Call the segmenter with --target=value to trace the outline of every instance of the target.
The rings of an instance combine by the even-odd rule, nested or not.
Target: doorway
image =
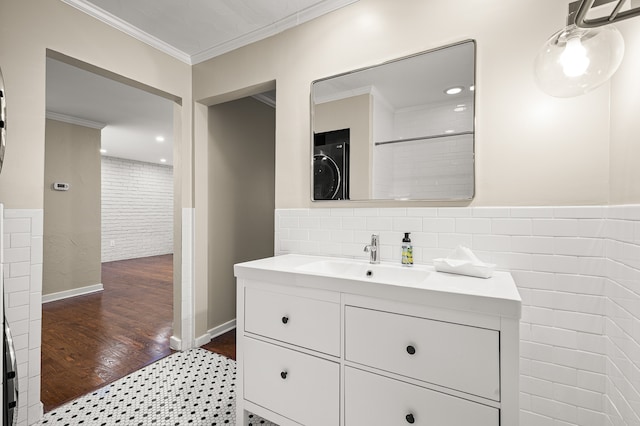
[[[207,253],[208,309],[207,326],[210,337],[215,337],[235,327],[236,313],[236,289],[233,264],[274,255],[275,170],[276,92],[272,87],[257,94],[213,105],[208,108],[208,130],[206,164],[208,175],[206,182],[201,183],[207,202],[206,224],[200,223],[201,229],[207,229],[206,239],[201,246]]]
[[[43,250],[43,307],[41,397],[47,411],[69,400],[105,385],[171,353],[169,346],[173,317],[173,189],[172,152],[174,101],[72,65],[58,56],[47,58],[47,120],[45,144],[45,183]]]

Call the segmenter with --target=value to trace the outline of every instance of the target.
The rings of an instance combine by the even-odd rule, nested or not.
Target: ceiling
[[[259,40],[263,39],[357,1],[358,0],[60,0],[104,22],[189,64],[195,64]]]
[[[364,69],[354,71],[315,82],[312,89],[312,97],[315,104],[339,99],[375,90],[377,96],[395,111],[412,107],[455,102],[463,97],[473,98],[473,86],[475,79],[475,44],[471,42],[464,42],[425,52]],[[457,86],[463,87],[463,92],[453,98],[445,90]]]
[[[173,102],[158,96],[51,58],[47,58],[46,97],[47,117],[84,126],[102,129],[101,136],[101,148],[107,151],[104,155],[134,160],[162,164],[172,165],[173,115]],[[164,141],[160,142],[156,141],[156,137],[163,137]]]
[[[357,1],[353,0],[60,0],[186,63],[195,64],[275,34]],[[107,151],[104,155],[160,164],[173,165],[173,102],[166,99],[47,57],[46,107],[49,118],[102,129],[102,148]],[[275,92],[256,97],[260,100],[273,106],[275,102]],[[155,139],[159,136],[165,138],[161,143]]]

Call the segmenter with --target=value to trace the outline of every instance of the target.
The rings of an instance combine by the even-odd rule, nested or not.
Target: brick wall
[[[173,167],[103,156],[102,164],[102,262],[173,253]]]
[[[312,209],[276,210],[276,254],[294,253],[366,258],[363,248],[372,233],[380,233],[382,261],[400,262],[400,246],[403,232],[412,232],[415,263],[430,264],[432,259],[445,256],[459,244],[468,246],[484,261],[497,264],[500,269],[511,271],[522,298],[522,315],[520,333],[520,378],[521,426],[599,426],[640,424],[640,245],[640,206],[586,207],[408,208]]]

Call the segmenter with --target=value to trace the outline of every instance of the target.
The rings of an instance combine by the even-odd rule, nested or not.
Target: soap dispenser
[[[413,250],[410,237],[409,236],[410,232],[406,232],[402,241],[402,259],[401,261],[403,266],[413,266]]]

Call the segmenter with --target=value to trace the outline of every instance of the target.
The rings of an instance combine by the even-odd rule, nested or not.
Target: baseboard
[[[208,343],[211,341],[211,337],[209,333],[208,332],[196,338],[194,343],[194,347],[199,347]]]
[[[209,343],[212,339],[229,331],[236,327],[236,320],[234,319],[227,322],[208,330],[208,332],[201,336],[195,339],[195,347],[199,347]]]
[[[204,345],[210,342],[214,338],[229,331],[234,329],[236,326],[236,320],[234,319],[213,328],[209,330],[204,334],[196,338],[193,347],[199,347]],[[185,350],[191,348],[183,347],[183,340],[175,336],[170,336],[170,348],[176,350],[180,351]]]
[[[175,336],[170,336],[170,348],[174,350],[181,351],[199,347],[209,342],[211,338],[208,332],[195,339],[192,346],[190,346],[181,339]]]
[[[182,340],[179,338],[175,336],[171,336],[170,339],[170,348],[174,350],[181,351],[183,350],[182,345]]]
[[[208,333],[210,337],[210,340],[235,328],[236,328],[236,319],[234,319],[227,322],[208,330]]]
[[[42,303],[46,303],[78,296],[85,295],[97,292],[103,291],[104,288],[102,282],[97,284],[70,290],[63,291],[42,296]]]

